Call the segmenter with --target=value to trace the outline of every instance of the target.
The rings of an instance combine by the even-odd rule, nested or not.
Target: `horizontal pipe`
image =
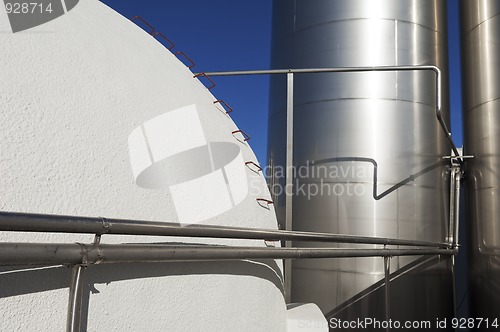
[[[212,76],[223,76],[246,75],[282,74],[295,73],[334,73],[357,72],[375,72],[398,71],[422,71],[431,70],[436,73],[436,82],[437,86],[436,97],[436,106],[439,111],[438,114],[440,114],[442,104],[441,99],[441,71],[437,66],[431,65],[412,65],[408,66],[372,66],[350,67],[339,67],[317,68],[289,69],[254,70],[232,71],[204,72],[205,75]]]
[[[457,249],[439,249],[435,248],[421,249],[349,249],[327,248],[285,248],[218,246],[194,245],[150,244],[116,244],[42,243],[0,243],[0,265],[21,265],[66,264],[70,265],[83,264],[150,262],[206,261],[216,261],[254,259],[289,259],[322,258],[371,257],[383,257],[429,255],[453,255],[457,253]]]
[[[407,66],[371,66],[337,67],[313,68],[289,69],[275,69],[253,70],[222,71],[204,72],[206,75],[213,76],[222,76],[245,75],[276,74],[299,73],[313,73],[336,72],[357,72],[380,71],[402,71],[425,70],[431,70],[440,76],[441,72],[437,66],[431,65],[411,65]]]
[[[89,217],[9,212],[0,212],[0,231],[46,232],[65,233],[108,234],[133,235],[189,237],[214,238],[251,239],[273,241],[301,241],[360,244],[389,245],[416,246],[421,247],[450,248],[450,243],[440,243],[399,239],[359,236],[324,233],[276,230],[200,225],[181,226],[177,223]]]

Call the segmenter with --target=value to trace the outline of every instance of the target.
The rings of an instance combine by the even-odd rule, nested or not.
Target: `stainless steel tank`
[[[448,222],[448,169],[442,158],[451,151],[435,117],[436,89],[434,72],[396,72],[295,74],[294,93],[294,166],[293,229],[358,235],[445,242]],[[449,121],[447,69],[447,34],[446,1],[437,0],[274,0],[271,66],[275,69],[368,66],[421,65],[437,65],[443,72],[443,107],[445,122]],[[382,281],[384,275],[383,258],[358,258],[354,259],[305,260],[293,262],[291,302],[315,302],[331,317],[383,317]],[[452,315],[453,300],[450,261],[433,258],[428,259],[406,258],[391,258],[391,272],[401,275],[391,283],[390,316],[404,318],[443,317]],[[284,225],[284,178],[286,135],[286,79],[272,76],[269,122],[268,173],[280,223]],[[416,175],[413,181],[403,184],[411,175]]]
[[[460,1],[462,37],[462,72],[463,94],[464,153],[475,158],[466,162],[466,186],[467,228],[469,243],[470,279],[469,288],[471,317],[500,319],[500,115],[500,0],[484,0],[468,1]]]

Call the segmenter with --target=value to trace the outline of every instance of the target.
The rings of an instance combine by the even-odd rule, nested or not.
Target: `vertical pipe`
[[[457,213],[456,208],[456,204],[455,197],[456,193],[455,189],[456,183],[455,178],[456,180],[456,171],[455,167],[453,167],[450,173],[450,186],[449,191],[450,191],[449,214],[448,237],[447,242],[453,245],[456,241],[454,237],[455,231],[455,222],[456,220],[455,213]]]
[[[455,192],[454,194],[455,202],[454,200],[455,210],[455,217],[454,224],[453,237],[453,241],[452,244],[454,249],[458,246],[459,226],[460,204],[460,191],[462,175],[460,168],[457,167],[455,177],[455,184],[454,188]]]
[[[451,259],[452,282],[453,286],[453,305],[454,317],[458,317],[457,298],[457,284],[456,277],[457,277],[456,273],[455,256],[452,256]],[[453,330],[458,331],[458,327]]]
[[[84,267],[80,265],[75,265],[72,269],[71,284],[70,282],[69,297],[68,309],[67,318],[67,325],[66,332],[79,332],[81,328],[81,309],[82,305],[83,285],[83,279]]]
[[[289,231],[292,230],[292,220],[293,198],[293,171],[292,173],[293,167],[293,94],[294,86],[293,88],[294,73],[287,73],[287,132],[286,130],[287,137],[286,162],[286,184],[285,189],[286,197],[285,208],[286,206],[285,225],[285,229]],[[292,275],[291,260],[285,260],[285,295],[287,303],[291,303],[291,279]],[[291,247],[291,241],[286,241],[285,247]]]
[[[389,322],[390,318],[390,305],[389,301],[390,287],[390,257],[385,255],[384,259],[384,263],[385,283],[385,295],[384,293],[385,299],[385,318],[386,322]],[[389,326],[386,329],[386,331],[390,331]]]
[[[450,175],[450,213],[449,238],[449,242],[452,248],[456,248],[458,245],[458,236],[459,218],[460,190],[461,170],[460,165],[454,164],[452,158],[452,167]],[[457,306],[456,300],[457,296],[456,271],[455,259],[454,255],[451,259],[451,266],[453,289],[453,303],[454,317],[458,317]]]

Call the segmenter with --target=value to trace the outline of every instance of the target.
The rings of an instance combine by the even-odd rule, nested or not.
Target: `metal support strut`
[[[70,282],[69,297],[67,317],[67,325],[66,332],[78,332],[81,330],[82,306],[83,284],[84,267],[81,265],[74,265],[72,269],[71,284]]]
[[[294,74],[290,72],[287,75],[287,137],[286,160],[286,171],[285,210],[285,230],[292,231],[293,227],[292,221],[293,207],[293,149],[293,117],[294,99],[293,95],[294,89]],[[284,282],[285,288],[285,299],[287,303],[291,303],[291,294],[292,270],[291,261],[284,261],[285,278]],[[291,241],[285,241],[285,247],[291,247]]]
[[[390,295],[390,257],[385,255],[384,259],[384,263],[385,283],[385,289],[384,287],[385,295],[385,318],[386,322],[388,322],[390,318],[390,299],[389,301]],[[385,331],[389,331],[389,327],[387,327]]]

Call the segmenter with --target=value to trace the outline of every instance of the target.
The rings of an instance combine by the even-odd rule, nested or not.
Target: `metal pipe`
[[[456,281],[457,276],[456,273],[455,256],[451,256],[451,277],[452,281],[453,307],[454,317],[458,317],[457,304],[457,279]],[[458,327],[457,327],[453,330],[458,331],[459,331]]]
[[[323,73],[334,72],[338,73],[349,72],[368,72],[377,71],[381,72],[388,71],[408,71],[431,70],[436,73],[436,106],[440,111],[442,106],[441,95],[442,86],[441,81],[441,71],[437,66],[429,65],[415,65],[413,66],[372,66],[350,67],[311,68],[297,69],[284,69],[262,70],[225,71],[213,72],[205,72],[203,73],[209,76],[222,76],[245,75],[281,74],[296,73]]]
[[[245,228],[201,225],[181,226],[175,223],[105,218],[86,217],[8,212],[0,212],[0,231],[47,232],[102,234],[140,235],[215,238],[248,239],[255,239],[273,241],[306,241],[340,243],[416,246],[425,247],[448,248],[450,244],[444,243],[398,239],[335,234],[325,233],[292,231]]]
[[[460,192],[462,173],[460,169],[456,169],[455,184],[455,192],[454,196],[455,200],[454,205],[455,203],[455,212],[454,229],[452,245],[452,248],[456,248],[458,245],[459,230],[460,200]]]
[[[384,278],[385,286],[384,290],[385,300],[385,318],[387,322],[389,321],[390,317],[390,305],[389,301],[390,293],[390,257],[385,255],[384,260],[384,272],[385,280]],[[386,331],[389,331],[389,325],[386,329]]]
[[[81,329],[81,313],[82,305],[83,285],[83,281],[84,267],[81,265],[75,265],[72,269],[72,274],[69,292],[69,297],[67,319],[67,323],[66,332],[79,332]]]
[[[452,243],[450,244],[454,243],[455,215],[455,206],[456,208],[455,201],[455,196],[456,192],[455,189],[456,181],[455,183],[456,174],[456,170],[455,166],[451,168],[450,174],[450,178],[449,191],[450,195],[449,200],[449,218],[448,233],[448,237],[447,242]]]
[[[292,188],[293,182],[293,135],[293,116],[294,100],[293,96],[294,88],[294,74],[289,72],[287,75],[287,138],[286,159],[286,187],[285,194],[285,231],[293,231],[292,215],[293,213],[293,192]],[[290,261],[285,261],[284,269],[285,281],[284,279],[285,291],[285,299],[287,303],[291,303],[291,289],[292,267]],[[285,245],[287,247],[291,247],[291,242],[286,240]]]
[[[455,163],[451,160],[453,166],[452,167],[450,175],[450,214],[449,237],[449,241],[452,245],[452,248],[458,249],[458,237],[459,221],[460,199],[460,184],[462,172],[461,169],[461,165]],[[456,273],[455,258],[453,255],[451,258],[451,267],[453,290],[453,303],[454,317],[457,317],[457,306],[456,299],[457,295],[456,282]],[[459,329],[455,328],[456,332]]]
[[[50,243],[0,243],[0,265],[51,264],[66,264],[71,265],[80,264],[84,265],[106,263],[158,262],[199,261],[216,261],[254,259],[289,259],[322,258],[373,257],[410,256],[427,255],[453,255],[457,254],[457,249],[440,249],[436,248],[420,249],[350,249],[328,248],[282,248],[223,246],[155,244],[112,244]]]
[[[449,237],[448,241],[451,245],[454,248],[458,246],[459,219],[460,207],[460,189],[461,183],[462,173],[460,165],[452,165],[450,176],[450,208],[449,212],[450,216],[449,227]]]
[[[431,65],[412,65],[406,66],[402,66],[376,66],[332,67],[317,68],[285,69],[275,69],[253,70],[222,71],[204,72],[204,73],[210,76],[226,76],[241,75],[276,74],[299,73],[312,73],[335,72],[350,72],[357,71],[361,72],[374,71],[401,71],[424,70],[434,70],[440,78],[441,72],[437,66]]]

